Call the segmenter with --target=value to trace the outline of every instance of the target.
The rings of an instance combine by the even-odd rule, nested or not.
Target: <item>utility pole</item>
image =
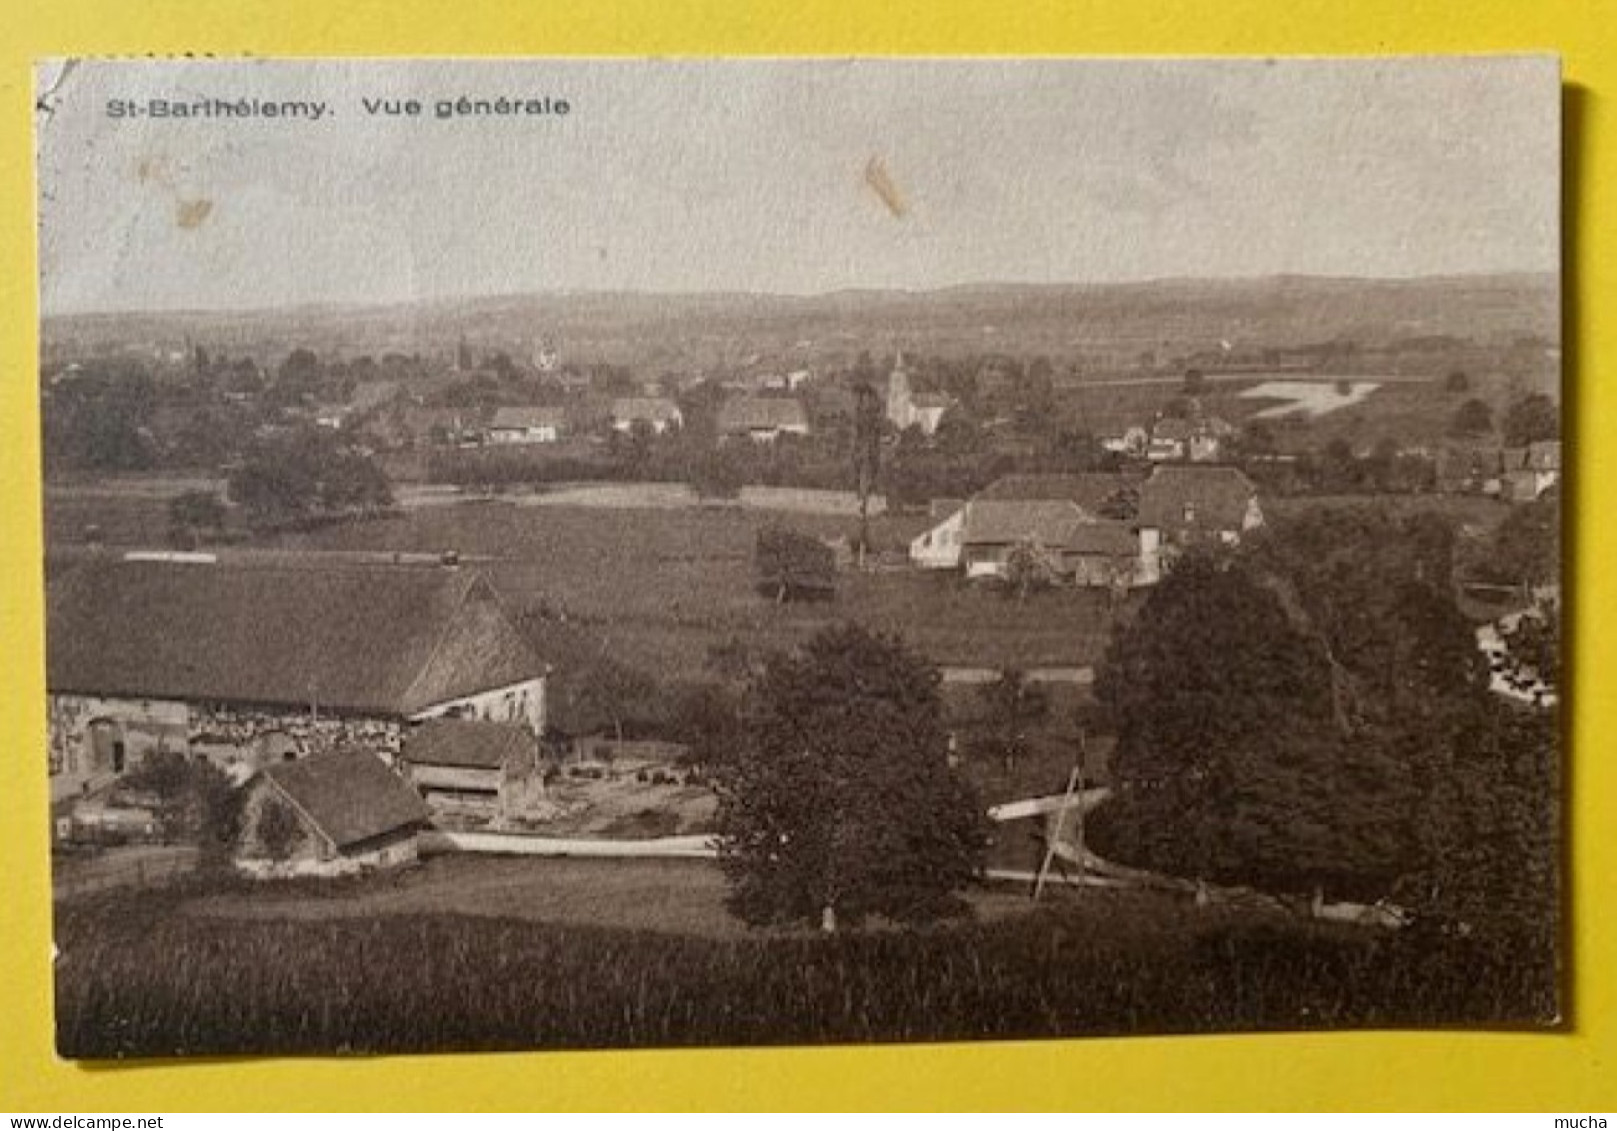
[[[1041,896],[1063,832],[1068,811],[1076,809],[1077,860],[1081,887],[1086,868],[1086,851],[1084,802],[1083,797],[1087,742],[1087,730],[1080,727],[1077,758],[1069,776],[1062,803],[1048,834],[1045,852],[1036,879],[1032,899],[1036,902]],[[1077,803],[1072,802],[1076,794]]]

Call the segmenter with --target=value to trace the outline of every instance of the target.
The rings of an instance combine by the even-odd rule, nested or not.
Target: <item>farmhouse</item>
[[[1167,553],[1198,544],[1236,544],[1245,533],[1264,523],[1254,484],[1237,468],[1188,465],[1158,466],[1140,486],[1137,523],[1143,545]]]
[[[923,569],[952,569],[964,567],[968,577],[1001,577],[1016,547],[1025,545],[1044,554],[1060,578],[1084,585],[1141,584],[1148,580],[1140,568],[1140,545],[1130,523],[1137,480],[1125,475],[1097,474],[1011,475],[996,481],[910,542],[910,562]]]
[[[512,622],[491,585],[477,573],[448,566],[382,566],[95,560],[70,570],[48,588],[47,678],[50,782],[52,801],[92,794],[158,749],[209,758],[241,777],[269,763],[341,748],[364,748],[395,754],[410,723],[443,716],[474,717],[543,730],[547,669]]]
[[[397,761],[406,780],[415,786],[435,816],[464,817],[486,821],[524,812],[545,795],[536,735],[524,727],[471,719],[444,718],[427,721],[406,736]]]
[[[518,444],[551,443],[558,441],[566,427],[566,413],[562,408],[538,406],[504,406],[497,409],[488,426],[488,441],[497,444]]]
[[[793,398],[740,396],[726,401],[718,413],[718,430],[723,437],[746,437],[756,442],[771,443],[783,435],[803,436],[809,434],[809,424],[801,402]]]
[[[613,430],[622,433],[630,433],[638,424],[659,435],[683,427],[683,415],[675,402],[665,397],[646,396],[614,399],[611,409],[611,426]]]
[[[409,863],[417,858],[417,835],[428,824],[429,812],[419,795],[375,754],[363,751],[324,753],[299,762],[269,764],[250,781],[245,795],[234,860],[239,871],[261,878],[311,875],[334,876]]]
[[[1126,522],[1095,517],[1070,500],[976,498],[967,506],[961,540],[961,558],[967,578],[1005,577],[1017,548],[1026,547],[1043,559],[1058,579],[1081,585],[1127,585],[1136,583],[1140,556],[1137,538]]]

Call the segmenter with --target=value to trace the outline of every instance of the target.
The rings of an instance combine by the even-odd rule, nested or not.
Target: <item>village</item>
[[[546,335],[526,349],[476,347],[465,334],[442,355],[325,356],[297,347],[271,365],[198,342],[56,357],[44,381],[47,446],[72,464],[76,430],[96,429],[100,466],[81,458],[49,484],[49,760],[59,891],[66,894],[195,868],[199,822],[162,783],[189,766],[217,772],[235,796],[228,858],[241,875],[327,877],[398,868],[439,854],[708,857],[716,798],[706,783],[699,707],[706,692],[741,687],[772,653],[839,619],[857,619],[915,642],[938,669],[956,755],[996,814],[1059,792],[1079,758],[1082,785],[1105,791],[1111,735],[1090,687],[1112,632],[1187,551],[1232,548],[1318,496],[1433,503],[1459,514],[1480,565],[1469,582],[1505,594],[1505,605],[1476,604],[1479,639],[1501,694],[1553,703],[1554,688],[1510,655],[1498,628],[1554,607],[1554,585],[1487,573],[1487,541],[1509,510],[1556,498],[1562,459],[1553,403],[1497,376],[1474,383],[1422,343],[1383,351],[1395,375],[1318,373],[1319,359],[1252,347],[1139,358],[1101,379],[1056,381],[1049,360],[989,357],[975,364],[862,352],[838,362],[635,377],[628,367],[566,358]],[[995,873],[1033,876],[1050,830],[1012,833],[992,850]]]

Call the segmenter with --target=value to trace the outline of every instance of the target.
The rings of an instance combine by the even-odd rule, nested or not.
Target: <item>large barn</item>
[[[338,749],[368,749],[392,759],[412,723],[439,717],[475,718],[544,730],[547,669],[517,628],[489,582],[475,571],[449,566],[377,566],[102,560],[79,565],[48,589],[49,767],[53,801],[91,794],[158,749],[208,758],[243,778],[269,764]]]

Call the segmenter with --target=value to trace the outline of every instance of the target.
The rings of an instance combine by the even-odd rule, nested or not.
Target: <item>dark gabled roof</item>
[[[519,726],[469,719],[441,718],[428,721],[410,732],[405,739],[399,759],[413,764],[490,769],[498,769],[507,764],[531,761],[535,752],[535,738]]]
[[[440,567],[282,566],[99,560],[65,574],[48,589],[47,683],[51,692],[308,707],[340,712],[404,717],[456,698],[534,678],[546,670],[505,612],[489,583],[474,571]]]
[[[1082,473],[1078,474],[1019,474],[1002,477],[974,496],[974,500],[1061,500],[1073,502],[1090,515],[1097,515],[1109,500],[1138,485],[1139,478],[1109,473]]]
[[[1071,543],[1076,529],[1091,520],[1081,508],[1069,500],[984,499],[979,496],[967,506],[961,542],[968,545],[1007,545],[1026,541],[1035,542],[1050,548],[1063,547]]]
[[[428,821],[429,812],[421,797],[374,754],[367,752],[339,752],[313,756],[300,761],[275,763],[261,771],[293,804],[299,812],[339,849],[392,832]]]
[[[1070,554],[1101,555],[1119,558],[1135,558],[1139,552],[1138,537],[1130,523],[1119,521],[1099,521],[1078,526],[1072,532],[1068,542],[1060,547],[1063,552]]]
[[[667,397],[626,397],[614,399],[610,412],[614,420],[623,421],[671,422],[681,419],[682,415],[676,403]]]
[[[548,406],[502,406],[496,410],[489,425],[490,429],[525,429],[562,428],[566,423],[566,413],[563,408]]]
[[[727,401],[721,407],[718,417],[719,430],[728,433],[788,429],[807,429],[808,423],[802,404],[796,399],[776,397],[737,397]]]
[[[1139,489],[1138,526],[1172,530],[1196,529],[1218,531],[1242,530],[1250,502],[1257,495],[1254,485],[1239,469],[1231,467],[1183,466],[1158,466]],[[1191,517],[1186,517],[1186,506],[1192,509]]]

